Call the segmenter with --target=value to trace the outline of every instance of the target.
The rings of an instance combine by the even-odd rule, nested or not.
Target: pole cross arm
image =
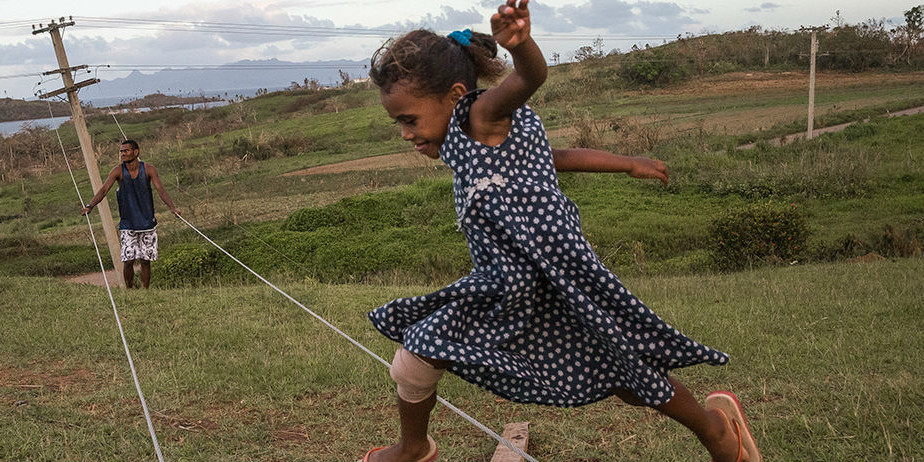
[[[34,36],[41,33],[47,32],[61,28],[75,25],[74,21],[70,21],[66,22],[55,23],[53,22],[47,26],[43,28],[31,31]]]
[[[66,72],[70,72],[88,68],[88,64],[83,64],[81,65],[75,66],[67,68],[59,69],[43,72],[42,75],[61,74]]]
[[[73,86],[60,89],[50,92],[42,93],[37,96],[41,99],[49,98],[65,93],[78,90],[79,89],[100,82],[101,79],[93,78],[74,84]]]

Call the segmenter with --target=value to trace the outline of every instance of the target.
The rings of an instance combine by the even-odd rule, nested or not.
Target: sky
[[[488,19],[500,3],[496,0],[449,1],[445,0],[226,0],[222,1],[156,0],[129,2],[122,0],[48,0],[42,1],[0,0],[0,97],[31,98],[36,91],[48,91],[60,87],[60,78],[40,77],[41,72],[58,68],[48,33],[33,35],[31,24],[46,24],[52,18],[73,16],[76,24],[63,32],[70,65],[89,64],[94,75],[104,80],[125,76],[133,66],[149,73],[156,66],[182,66],[231,63],[241,60],[277,59],[297,62],[342,59],[367,60],[386,38],[421,26],[445,33],[464,28],[490,32]],[[809,2],[789,0],[699,0],[695,1],[621,0],[531,0],[532,32],[548,60],[556,52],[562,61],[570,60],[576,49],[601,38],[605,50],[627,50],[634,44],[660,44],[679,35],[717,33],[748,28],[757,25],[765,29],[796,30],[803,26],[832,25],[838,11],[843,22],[854,25],[874,18],[895,25],[904,24],[904,12],[923,1],[816,0]],[[212,31],[191,31],[193,22],[210,24]]]

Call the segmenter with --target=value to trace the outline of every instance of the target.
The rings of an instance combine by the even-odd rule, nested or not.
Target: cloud
[[[587,0],[583,3],[567,5],[557,8],[530,4],[534,25],[543,31],[554,33],[573,32],[582,29],[596,29],[615,34],[646,32],[654,32],[674,34],[688,25],[699,23],[689,14],[706,14],[707,10],[681,7],[678,3],[662,1],[651,1],[629,2],[621,0]]]
[[[777,9],[782,7],[782,5],[770,2],[764,2],[758,6],[752,7],[744,8],[744,11],[753,13],[762,12],[770,12]]]
[[[4,44],[0,45],[0,66],[6,66],[41,63],[48,61],[54,62],[54,53],[52,49],[50,41],[37,39],[31,39],[25,42],[13,44]]]
[[[441,13],[435,16],[429,13],[421,19],[415,20],[409,20],[387,24],[377,28],[393,28],[401,30],[408,30],[424,28],[440,31],[447,31],[460,29],[469,27],[476,24],[481,24],[485,18],[485,14],[472,7],[466,10],[457,10],[450,6],[441,6]]]
[[[162,10],[152,15],[152,18],[173,21],[179,18],[195,18],[186,23],[170,27],[171,31],[162,32],[157,36],[168,38],[170,34],[181,35],[178,39],[172,41],[167,45],[179,46],[183,49],[188,49],[189,45],[179,45],[183,40],[194,43],[200,41],[188,37],[204,37],[217,38],[228,47],[247,46],[285,41],[309,34],[313,35],[318,39],[326,39],[318,28],[332,28],[336,26],[331,20],[321,19],[306,15],[293,15],[288,13],[277,4],[259,4],[247,3],[237,4],[215,3],[203,3],[201,4],[189,4],[178,10]],[[228,24],[225,26],[203,26],[194,24],[203,22]],[[274,30],[273,26],[280,26],[286,28]],[[295,33],[292,28],[299,28]]]

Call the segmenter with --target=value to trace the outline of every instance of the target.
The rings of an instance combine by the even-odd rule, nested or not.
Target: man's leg
[[[126,288],[130,289],[133,288],[134,274],[134,260],[130,260],[128,261],[123,261],[123,272],[124,280]]]
[[[151,271],[150,261],[146,260],[139,260],[141,267],[141,282],[144,289],[148,288],[150,283]]]

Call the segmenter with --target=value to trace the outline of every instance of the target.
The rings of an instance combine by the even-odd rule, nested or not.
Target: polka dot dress
[[[461,128],[480,90],[464,96],[456,106],[440,156],[453,172],[454,195],[459,227],[466,237],[474,267],[471,273],[445,288],[426,295],[395,300],[369,313],[375,328],[417,355],[451,361],[450,371],[511,401],[570,407],[588,404],[610,396],[615,388],[627,389],[651,406],[669,402],[674,392],[666,378],[669,370],[701,363],[726,364],[729,356],[691,340],[659,318],[621,284],[618,278],[604,267],[582,234],[578,209],[560,190],[546,134],[537,115],[525,105],[514,112],[511,132],[501,146],[486,146],[468,137]]]

